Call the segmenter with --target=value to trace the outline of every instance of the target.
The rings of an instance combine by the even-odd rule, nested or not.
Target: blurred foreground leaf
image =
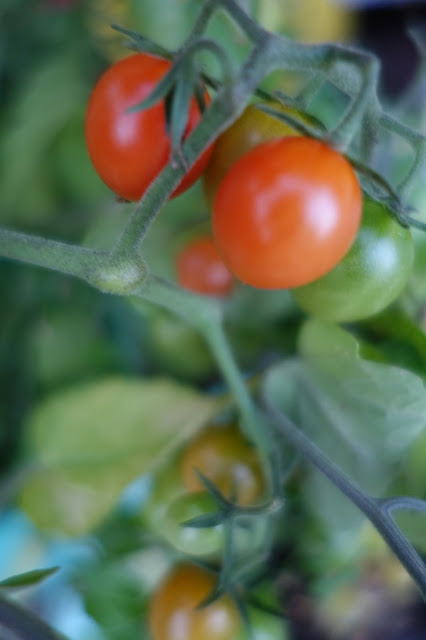
[[[39,527],[74,535],[86,533],[102,520],[111,509],[126,486],[135,478],[153,469],[214,415],[220,409],[221,400],[206,395],[167,379],[127,379],[118,377],[103,380],[61,392],[51,396],[29,416],[27,427],[27,440],[39,467],[35,470],[21,493],[21,506]]]
[[[300,358],[288,361],[272,369],[266,379],[267,395],[276,406],[311,437],[313,441],[351,477],[370,493],[380,495],[392,480],[394,469],[401,456],[423,431],[426,425],[426,390],[421,379],[411,372],[395,367],[362,359],[359,354],[357,342],[351,335],[339,327],[323,322],[310,320],[304,325],[300,338]],[[325,477],[319,476],[316,470],[309,469],[305,481],[306,497],[309,505],[322,520],[328,529],[345,544],[347,540],[343,533],[362,522],[363,516]]]

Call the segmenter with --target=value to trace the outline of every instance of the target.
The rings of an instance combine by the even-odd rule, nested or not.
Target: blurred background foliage
[[[149,471],[223,408],[223,391],[214,361],[201,337],[191,327],[162,310],[100,294],[75,280],[2,260],[0,332],[0,578],[48,564],[61,564],[61,571],[20,598],[73,640],[123,640],[147,637],[143,621],[149,591],[176,556],[173,551],[147,535],[139,510],[149,492]],[[201,0],[0,0],[0,225],[99,248],[110,247],[126,220],[132,206],[117,202],[95,173],[88,158],[84,137],[85,106],[94,82],[110,63],[128,54],[123,38],[109,27],[112,22],[138,31],[172,49],[182,43],[200,8]],[[268,28],[307,42],[333,41],[366,43],[383,56],[382,88],[386,100],[398,99],[414,74],[417,62],[416,50],[403,31],[402,9],[361,13],[330,0],[246,0],[242,3]],[[317,487],[308,479],[306,500],[289,486],[290,526],[283,527],[283,550],[302,522],[303,535],[291,553],[281,550],[290,568],[311,578],[321,599],[340,581],[350,581],[351,592],[326,605],[323,615],[342,632],[349,628],[342,603],[357,597],[371,577],[367,563],[379,549],[387,563],[378,566],[381,571],[395,569],[390,583],[398,585],[405,579],[372,533],[359,528],[359,535],[347,546],[350,563],[332,556],[338,545],[335,534],[330,547],[330,532],[307,506],[316,499]],[[295,355],[301,316],[287,293],[267,293],[239,287],[227,308],[227,327],[239,364],[256,385],[256,373],[281,357]],[[359,326],[356,333],[369,358],[398,364],[425,378],[426,240],[418,233],[415,271],[401,308]],[[208,213],[199,184],[165,207],[146,243],[147,259],[154,272],[174,279],[173,257],[187,238],[208,227]],[[420,496],[426,488],[423,439],[400,463],[404,470],[395,481],[396,486]],[[211,35],[220,37],[237,61],[247,52],[247,43],[223,14],[211,23]],[[424,188],[416,192],[414,204],[424,212]],[[398,66],[388,57],[389,40],[398,56]],[[414,103],[409,117],[419,123],[420,113]],[[294,590],[286,589],[290,611]],[[19,501],[10,500],[21,487]],[[293,82],[283,75],[284,88]],[[295,639],[300,636],[295,616]],[[420,527],[407,523],[416,534]],[[422,533],[418,540],[426,552]]]

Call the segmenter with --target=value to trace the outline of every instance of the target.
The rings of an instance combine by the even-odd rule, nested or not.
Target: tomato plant
[[[208,203],[213,207],[215,197],[221,182],[228,171],[241,156],[260,144],[272,139],[287,136],[297,135],[296,131],[284,122],[275,117],[268,114],[260,109],[255,105],[249,105],[238,119],[223,133],[218,137],[208,164],[203,176],[203,187]],[[276,109],[292,113],[289,109],[273,104]]]
[[[351,166],[340,154],[321,142],[306,137],[288,137],[263,143],[240,158],[226,175],[220,186],[214,205],[213,218],[214,233],[218,247],[230,271],[247,284],[264,289],[292,288],[313,281],[328,271],[343,258],[354,240],[360,223],[362,206],[362,194],[357,178]]]
[[[160,80],[172,68],[169,61],[147,54],[138,53],[119,61],[107,69],[93,89],[88,105],[86,119],[86,139],[89,155],[94,166],[101,179],[118,195],[125,199],[135,201],[140,199],[152,181],[170,160],[171,144],[166,129],[165,105],[163,100],[146,109],[133,113],[129,113],[130,109],[149,96]],[[190,187],[199,177],[207,163],[212,148],[208,148],[185,176],[172,195],[176,196]],[[202,117],[196,99],[191,99],[185,136],[189,134],[197,125]]]
[[[204,608],[197,610],[202,601],[211,592],[215,585],[215,576],[202,568],[187,564],[183,564],[176,567],[166,578],[153,595],[150,605],[149,620],[150,629],[154,640],[176,640],[181,638],[187,640],[231,640],[235,635],[241,623],[237,609],[230,598],[226,596],[220,598],[215,602]]]
[[[177,257],[176,264],[177,276],[179,284],[186,289],[202,294],[218,296],[227,296],[231,291],[234,284],[234,278],[225,265],[213,240],[210,236],[203,236],[195,239],[186,245],[179,253]]]
[[[414,255],[412,238],[409,229],[403,227],[394,220],[384,206],[367,199],[364,204],[362,223],[355,241],[348,253],[329,273],[309,284],[293,290],[294,299],[304,310],[323,319],[338,322],[345,322],[357,320],[371,316],[388,306],[400,293],[406,284],[411,272]]]

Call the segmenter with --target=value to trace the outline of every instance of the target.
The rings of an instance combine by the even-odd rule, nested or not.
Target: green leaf
[[[49,397],[30,416],[26,425],[27,443],[39,465],[30,477],[20,496],[21,505],[39,527],[74,535],[86,533],[99,523],[112,508],[126,485],[139,476],[154,469],[219,410],[221,401],[167,379],[128,379],[116,377],[110,378],[63,391]]]
[[[40,569],[14,575],[0,581],[0,588],[17,588],[31,586],[37,584],[58,571],[59,567],[57,566],[44,569]]]
[[[268,396],[277,408],[293,420],[336,463],[366,491],[380,496],[394,475],[394,469],[401,456],[423,431],[426,425],[426,390],[420,378],[408,371],[384,364],[367,361],[360,357],[357,342],[351,335],[339,327],[323,322],[311,320],[303,326],[300,337],[300,358],[288,361],[271,370],[265,381]],[[306,498],[310,506],[343,547],[347,546],[349,538],[344,535],[345,529],[349,532],[362,521],[362,516],[349,501],[332,486],[328,479],[310,469],[305,482]]]

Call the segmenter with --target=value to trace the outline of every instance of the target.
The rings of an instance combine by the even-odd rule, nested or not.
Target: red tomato
[[[228,268],[246,284],[265,289],[292,288],[312,281],[326,273],[342,259],[354,240],[360,224],[362,208],[362,193],[356,176],[351,166],[341,154],[319,141],[305,137],[286,137],[264,143],[253,149],[239,159],[228,172],[221,184],[214,203],[213,224],[216,243]]]
[[[198,606],[202,601],[213,589],[215,582],[214,575],[199,567],[187,564],[182,564],[174,569],[156,591],[151,601],[149,616],[149,625],[154,640],[233,640],[241,624],[236,606],[229,597],[224,596],[203,609],[197,610]]]
[[[139,53],[126,58],[111,66],[100,78],[93,91],[89,101],[86,118],[86,138],[89,155],[94,166],[101,179],[118,195],[128,200],[138,201],[154,179],[170,160],[171,144],[166,131],[165,104],[163,100],[148,109],[133,113],[128,113],[129,109],[136,105],[149,95],[161,79],[171,67],[171,62],[143,53]],[[209,147],[185,176],[173,194],[174,197],[189,188],[198,178],[207,164],[213,147]],[[196,99],[191,99],[185,136],[189,135],[202,118]]]
[[[196,239],[183,248],[177,257],[176,265],[178,281],[181,286],[197,293],[218,296],[226,296],[231,292],[234,282],[233,277],[225,265],[212,238],[207,236]]]

